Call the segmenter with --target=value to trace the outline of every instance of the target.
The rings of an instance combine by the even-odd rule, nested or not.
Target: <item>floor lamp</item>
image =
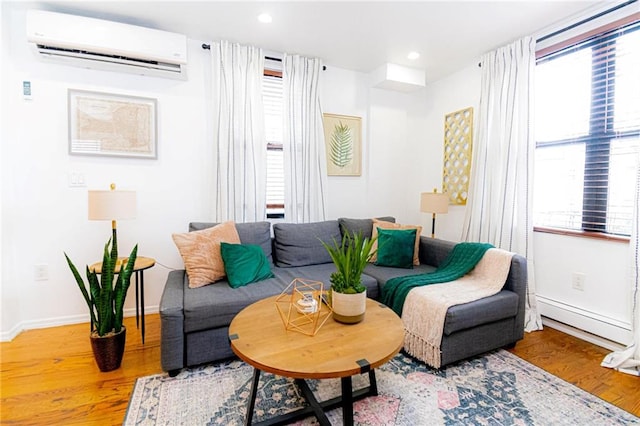
[[[436,214],[448,213],[449,198],[447,194],[443,193],[438,193],[435,187],[434,191],[430,193],[426,192],[421,194],[420,207],[420,211],[426,213],[432,213],[432,232],[431,237],[435,239],[435,228]]]
[[[112,224],[112,253],[115,249],[115,255],[117,259],[117,242],[116,221],[124,219],[134,219],[136,216],[136,191],[128,191],[116,190],[116,186],[112,183],[109,190],[88,190],[88,220],[111,220]]]

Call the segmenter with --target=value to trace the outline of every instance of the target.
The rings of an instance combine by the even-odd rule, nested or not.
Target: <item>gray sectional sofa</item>
[[[240,310],[258,300],[281,293],[295,277],[321,281],[329,285],[329,276],[336,270],[320,240],[331,243],[333,239],[340,241],[343,231],[358,232],[371,236],[372,219],[342,219],[300,224],[277,223],[273,225],[273,238],[270,222],[242,223],[235,224],[242,244],[259,244],[272,264],[274,277],[234,289],[223,281],[197,288],[189,288],[186,270],[174,270],[169,273],[160,302],[161,332],[161,362],[163,370],[175,376],[182,368],[224,359],[233,356],[228,339],[228,327],[232,319]],[[515,255],[512,259],[510,271],[503,288],[498,294],[473,302],[451,307],[447,312],[441,348],[442,366],[501,347],[513,345],[523,337],[527,275],[525,258]],[[406,269],[368,265],[362,278],[369,298],[378,299],[386,282],[394,277],[433,271],[446,257],[456,243],[421,236],[419,251],[421,265]],[[200,230],[216,225],[212,223],[190,223],[189,231]],[[379,218],[393,222],[394,218]]]

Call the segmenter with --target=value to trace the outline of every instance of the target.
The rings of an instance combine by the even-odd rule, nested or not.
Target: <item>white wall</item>
[[[137,190],[138,210],[137,219],[118,222],[119,249],[122,254],[129,251],[135,243],[139,243],[139,254],[155,258],[159,264],[144,273],[146,312],[156,311],[169,268],[182,268],[182,261],[171,239],[171,233],[185,231],[189,221],[212,221],[211,207],[213,163],[212,145],[208,140],[206,51],[201,50],[199,41],[189,42],[189,79],[182,81],[98,71],[39,62],[26,45],[23,8],[3,4],[2,24],[9,36],[3,43],[2,104],[12,106],[3,112],[2,157],[2,322],[0,330],[2,340],[10,339],[20,330],[88,320],[86,307],[64,260],[63,251],[68,253],[78,268],[100,260],[102,246],[110,235],[110,223],[87,221],[87,189],[106,189],[112,181],[120,188]],[[323,78],[322,100],[324,112],[359,116],[363,118],[363,172],[361,177],[329,177],[329,217],[365,217],[390,214],[407,223],[417,217],[417,197],[423,185],[407,184],[408,178],[416,175],[410,127],[426,117],[411,110],[424,102],[421,94],[405,94],[369,88],[367,75],[333,67],[329,63]],[[158,105],[158,160],[75,156],[68,155],[67,114],[67,92],[69,88],[156,98]],[[86,188],[70,188],[68,182],[70,172],[85,174]],[[49,265],[49,281],[34,281],[35,264]],[[25,101],[21,95],[22,80],[32,81],[33,99]],[[135,301],[131,287],[126,306],[130,315],[134,311]],[[406,209],[407,197],[411,199],[411,207]]]
[[[149,310],[156,309],[169,268],[182,268],[182,262],[171,240],[171,232],[185,232],[188,220],[210,220],[211,188],[202,183],[210,181],[212,150],[205,137],[205,99],[203,95],[203,54],[196,41],[189,44],[190,68],[188,82],[90,70],[36,61],[25,40],[24,11],[3,6],[2,22],[9,35],[3,42],[3,104],[11,107],[3,110],[2,156],[2,339],[10,338],[22,329],[87,320],[87,309],[64,260],[63,251],[67,252],[78,268],[101,259],[102,246],[110,236],[110,223],[87,221],[87,189],[107,189],[112,181],[121,189],[137,190],[138,210],[136,219],[118,222],[120,254],[128,253],[137,242],[140,255],[153,257],[164,266],[158,265],[145,273],[146,300]],[[67,116],[67,92],[69,88],[156,98],[158,105],[158,160],[75,156],[68,155]],[[69,172],[83,173],[87,184],[85,188],[70,188],[68,182]],[[34,281],[35,264],[49,265],[49,280]],[[25,101],[21,95],[22,80],[31,80],[34,98]],[[130,313],[136,305],[132,286],[126,306]]]
[[[444,148],[444,118],[446,114],[470,107],[474,107],[474,114],[477,114],[480,94],[480,69],[475,62],[448,77],[428,85],[423,99],[420,104],[413,106],[420,116],[425,116],[424,122],[416,116],[412,130],[412,135],[419,159],[422,159],[418,172],[414,179],[419,185],[419,192],[430,192],[435,188],[442,192],[442,183]],[[449,213],[436,216],[436,237],[456,241],[460,241],[465,212],[465,206],[449,205]],[[419,213],[419,194],[415,194],[415,206],[416,215],[414,221],[420,220],[424,228],[423,235],[431,235],[431,214]]]
[[[323,76],[323,89],[322,94],[323,112],[362,117],[362,176],[329,176],[329,218],[348,217],[366,217],[386,215],[393,215],[400,221],[408,221],[413,219],[411,209],[407,209],[407,194],[413,190],[408,181],[417,165],[411,140],[410,111],[416,99],[421,103],[423,98],[418,91],[410,94],[373,88],[369,84],[369,75],[329,66]]]
[[[604,240],[540,233],[534,233],[534,256],[537,291],[540,312],[548,317],[588,332],[625,345],[631,343],[631,308],[632,294],[631,290],[629,244],[625,242]],[[572,273],[584,273],[586,277],[583,291],[572,288]]]
[[[477,108],[479,101],[480,72],[476,62],[445,79],[430,84],[425,88],[409,93],[397,92],[369,87],[367,75],[329,67],[324,77],[323,112],[363,116],[363,172],[361,177],[329,177],[330,199],[330,217],[366,217],[378,215],[393,215],[399,222],[420,224],[424,227],[423,234],[428,236],[431,231],[431,216],[419,211],[420,192],[431,192],[435,186],[441,191],[444,138],[444,116],[448,113],[471,106]],[[437,237],[459,241],[464,217],[464,206],[451,206],[447,215],[437,215]]]
[[[2,169],[4,149],[2,147],[7,139],[7,129],[5,117],[5,113],[8,107],[8,98],[3,94],[7,93],[7,83],[5,67],[0,66],[0,224],[3,224],[4,207],[4,201],[1,196],[4,192],[4,176]],[[17,301],[17,297],[13,296],[4,284],[3,275],[3,262],[0,261],[0,334],[4,329],[3,324],[11,323],[11,318],[15,316],[17,312],[5,307],[3,301],[5,297],[9,300]],[[8,64],[8,39],[9,41],[8,27],[4,21],[4,8],[0,4],[0,63],[4,64]],[[4,259],[3,252],[4,244],[3,231],[4,225],[0,226],[0,259]]]

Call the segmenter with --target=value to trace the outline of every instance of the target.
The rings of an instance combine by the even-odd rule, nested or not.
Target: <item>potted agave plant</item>
[[[117,242],[109,240],[104,247],[102,267],[99,279],[96,271],[86,267],[88,285],[86,285],[76,268],[65,252],[65,257],[82,294],[89,308],[91,325],[90,339],[95,360],[100,370],[104,372],[115,370],[120,367],[124,351],[126,336],[126,329],[123,325],[123,308],[135,262],[137,255],[137,245],[133,248],[129,257],[120,263],[117,252]]]
[[[331,286],[331,303],[334,320],[348,324],[358,323],[364,319],[366,307],[366,288],[362,283],[362,273],[373,254],[372,249],[375,239],[363,237],[361,233],[352,234],[346,231],[341,242],[333,241],[333,245],[329,245],[324,242],[322,244],[328,252],[336,268],[336,272],[332,273],[330,278]]]

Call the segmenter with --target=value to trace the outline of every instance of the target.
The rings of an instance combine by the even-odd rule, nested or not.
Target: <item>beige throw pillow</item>
[[[419,256],[419,245],[422,226],[404,225],[373,219],[372,238],[377,238],[378,234],[378,228],[387,229],[416,229],[416,237],[414,247],[413,265],[420,265]],[[375,263],[377,260],[377,245],[378,241],[376,240],[373,245],[371,252],[376,251],[370,260],[370,262]]]
[[[221,242],[236,244],[240,244],[240,239],[233,221],[228,221],[207,229],[185,233],[172,235],[173,240],[177,247],[183,259],[189,280],[189,287],[194,288],[201,287],[222,279],[226,276],[225,272],[224,263],[221,254]]]

